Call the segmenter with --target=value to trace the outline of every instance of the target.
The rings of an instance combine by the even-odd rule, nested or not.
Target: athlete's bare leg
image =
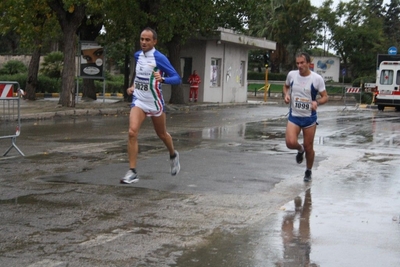
[[[312,126],[307,128],[303,128],[303,138],[304,142],[303,144],[305,152],[306,164],[307,169],[312,169],[314,161],[315,153],[314,148],[313,150],[314,139],[316,131],[316,124]]]
[[[172,156],[174,155],[175,151],[172,138],[170,134],[167,132],[166,125],[166,114],[164,113],[163,112],[161,116],[155,117],[154,115],[152,118],[151,116],[154,128],[159,138],[163,141],[167,148],[171,157]]]
[[[146,117],[146,115],[143,111],[143,110],[138,107],[133,107],[130,112],[129,121],[129,125],[128,146],[128,152],[129,164],[130,168],[136,168],[137,158],[138,153],[139,149],[138,142],[138,136],[140,128],[142,124]]]
[[[291,149],[295,149],[301,152],[302,148],[301,144],[299,144],[298,139],[299,133],[300,135],[301,128],[297,125],[289,121],[287,122],[286,133],[286,144],[287,148]]]

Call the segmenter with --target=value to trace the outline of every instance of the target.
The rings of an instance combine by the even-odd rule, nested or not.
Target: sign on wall
[[[104,72],[105,52],[103,47],[94,42],[88,42],[82,41],[80,44],[80,49],[81,53],[80,60],[80,77],[87,78],[104,78]]]
[[[312,57],[311,60],[310,68],[315,72],[321,75],[325,81],[330,81],[339,82],[340,65],[340,61],[338,57]]]

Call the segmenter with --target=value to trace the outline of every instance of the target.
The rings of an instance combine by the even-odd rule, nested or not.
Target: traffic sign
[[[388,54],[391,55],[396,55],[397,53],[397,48],[393,46],[388,49]]]

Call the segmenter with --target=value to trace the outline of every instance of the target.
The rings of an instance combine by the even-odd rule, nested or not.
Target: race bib
[[[311,110],[312,108],[312,102],[307,98],[295,97],[294,105],[294,109],[295,108],[299,110]]]
[[[135,84],[135,90],[139,90],[148,91],[149,89],[149,85],[148,83],[136,81]]]

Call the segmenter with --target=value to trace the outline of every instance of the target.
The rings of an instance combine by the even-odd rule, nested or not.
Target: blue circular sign
[[[396,55],[397,53],[397,48],[393,46],[388,49],[388,54],[391,55]]]

